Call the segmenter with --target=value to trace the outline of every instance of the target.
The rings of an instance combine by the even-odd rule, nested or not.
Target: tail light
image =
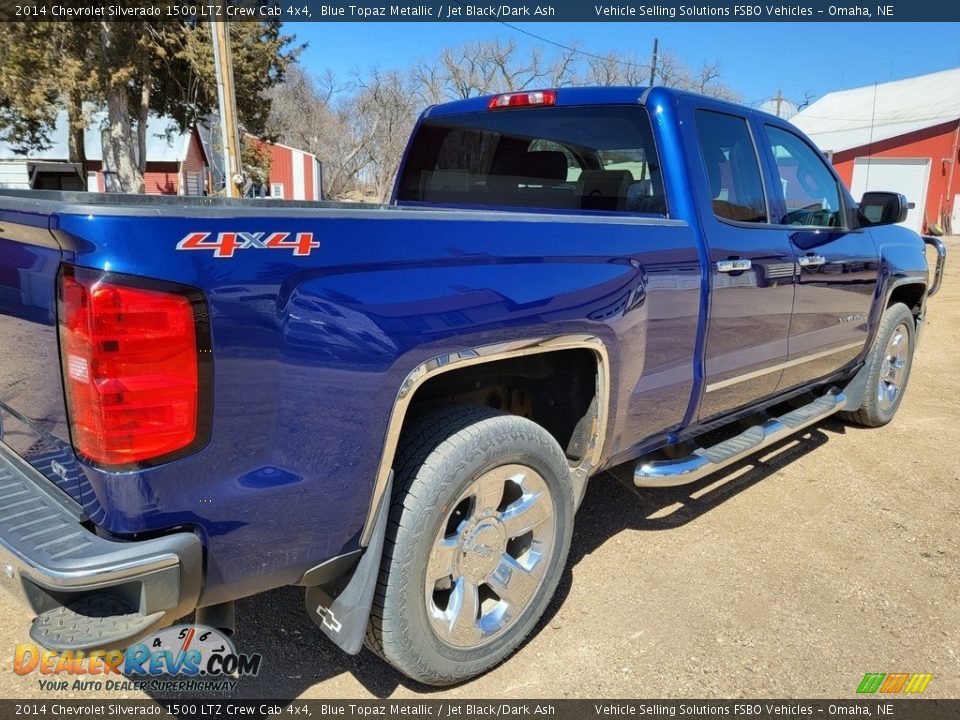
[[[557,92],[549,89],[540,91],[535,91],[501,94],[492,97],[488,104],[488,110],[522,107],[551,106],[555,105]]]
[[[206,305],[201,293],[190,288],[66,266],[60,274],[58,311],[62,368],[72,439],[76,452],[92,463],[114,469],[135,469],[174,459],[201,448],[209,438],[210,341]]]

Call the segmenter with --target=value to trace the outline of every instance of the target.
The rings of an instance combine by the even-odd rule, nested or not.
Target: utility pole
[[[781,118],[781,109],[784,98],[780,89],[778,89],[776,97],[774,98],[776,103],[776,116]]]
[[[242,166],[240,160],[240,142],[236,114],[236,103],[231,49],[227,24],[223,20],[210,22],[212,36],[219,105],[221,136],[224,154],[225,192],[227,197],[239,197],[241,193],[234,178],[242,178]],[[219,0],[222,18],[227,14],[223,8],[223,0]]]
[[[658,57],[658,39],[654,37],[653,48],[650,66],[650,71],[649,86],[653,87],[655,81]]]

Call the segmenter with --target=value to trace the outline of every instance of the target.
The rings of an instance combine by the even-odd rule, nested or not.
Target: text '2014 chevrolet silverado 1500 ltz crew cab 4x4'
[[[430,684],[454,683],[489,669],[515,650],[543,613],[564,567],[577,508],[589,478],[608,467],[632,463],[635,485],[654,488],[693,482],[835,412],[868,427],[890,422],[904,394],[930,297],[939,283],[944,247],[903,227],[905,197],[873,192],[856,204],[823,156],[795,127],[775,117],[724,102],[661,88],[565,88],[458,101],[426,110],[415,127],[389,206],[239,201],[11,191],[0,193],[0,530],[3,580],[35,614],[30,636],[50,650],[122,648],[196,610],[197,623],[227,626],[234,600],[284,585],[304,585],[307,611],[325,633],[349,653],[366,646],[411,677]],[[924,240],[938,249],[937,271],[928,273]]]

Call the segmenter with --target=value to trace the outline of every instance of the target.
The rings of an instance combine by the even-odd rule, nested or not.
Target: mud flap
[[[869,360],[863,366],[851,380],[847,384],[843,389],[843,393],[848,398],[841,411],[855,412],[860,408],[865,394],[867,377],[869,373]]]
[[[355,655],[361,651],[379,574],[383,547],[392,494],[392,472],[380,501],[374,529],[367,547],[352,573],[343,580],[328,585],[308,588],[305,595],[305,606],[310,617],[333,642],[348,654]]]

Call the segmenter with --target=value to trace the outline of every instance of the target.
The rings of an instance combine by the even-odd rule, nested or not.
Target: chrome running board
[[[639,487],[670,487],[692,483],[833,414],[843,408],[847,398],[842,391],[834,391],[799,408],[751,427],[734,437],[710,447],[697,449],[689,456],[674,460],[661,460],[638,464],[634,472],[634,484]]]

